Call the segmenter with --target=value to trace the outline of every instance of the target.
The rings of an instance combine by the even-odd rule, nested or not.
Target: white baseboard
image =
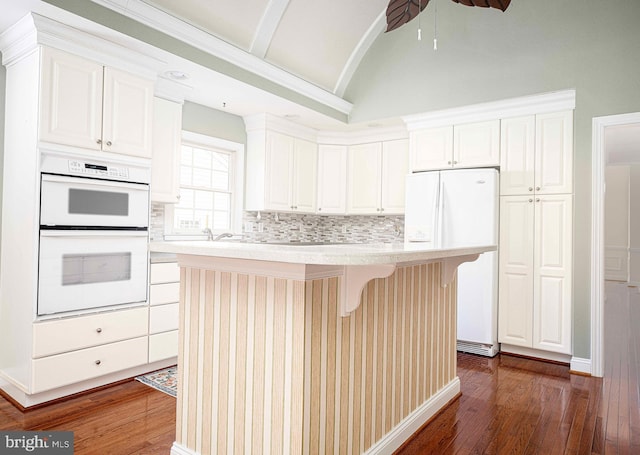
[[[174,441],[174,442],[171,448],[170,455],[198,455],[197,453],[185,447]]]
[[[396,450],[428,421],[432,417],[460,393],[460,379],[457,377],[451,382],[404,419],[380,440],[366,451],[364,455],[371,455],[375,454],[386,455],[392,453]]]
[[[570,364],[570,371],[573,372],[586,374],[591,375],[592,371],[591,363],[591,359],[572,357]]]

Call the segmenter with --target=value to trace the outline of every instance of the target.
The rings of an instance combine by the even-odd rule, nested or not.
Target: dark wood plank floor
[[[605,378],[601,379],[569,374],[568,367],[503,355],[492,359],[464,354],[458,354],[458,372],[461,380],[462,396],[441,413],[399,451],[399,455],[430,454],[640,454],[640,391],[638,378],[640,362],[640,296],[637,288],[629,288],[625,285],[608,283],[605,313]],[[168,454],[175,435],[175,398],[134,381],[23,413],[0,397],[0,430],[57,430],[74,431],[76,455],[95,454],[121,455]]]

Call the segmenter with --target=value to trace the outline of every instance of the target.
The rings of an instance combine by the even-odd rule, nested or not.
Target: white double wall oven
[[[84,157],[43,153],[41,167],[40,229],[38,294],[37,315],[43,316],[143,302],[147,301],[148,283],[148,246],[150,168],[138,164],[132,165],[102,161]]]

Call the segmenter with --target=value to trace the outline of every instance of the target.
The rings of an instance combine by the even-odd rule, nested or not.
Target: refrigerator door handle
[[[435,214],[434,218],[436,221],[436,230],[435,237],[437,240],[437,247],[442,248],[443,235],[444,225],[444,181],[441,174],[440,177],[436,201]]]

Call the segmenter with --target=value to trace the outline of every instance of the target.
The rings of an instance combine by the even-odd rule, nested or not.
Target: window
[[[209,228],[213,231],[224,232],[239,231],[242,207],[242,193],[243,145],[184,131],[180,160],[180,201],[166,211],[165,222],[171,226],[169,234],[193,234],[200,235],[205,228]]]

